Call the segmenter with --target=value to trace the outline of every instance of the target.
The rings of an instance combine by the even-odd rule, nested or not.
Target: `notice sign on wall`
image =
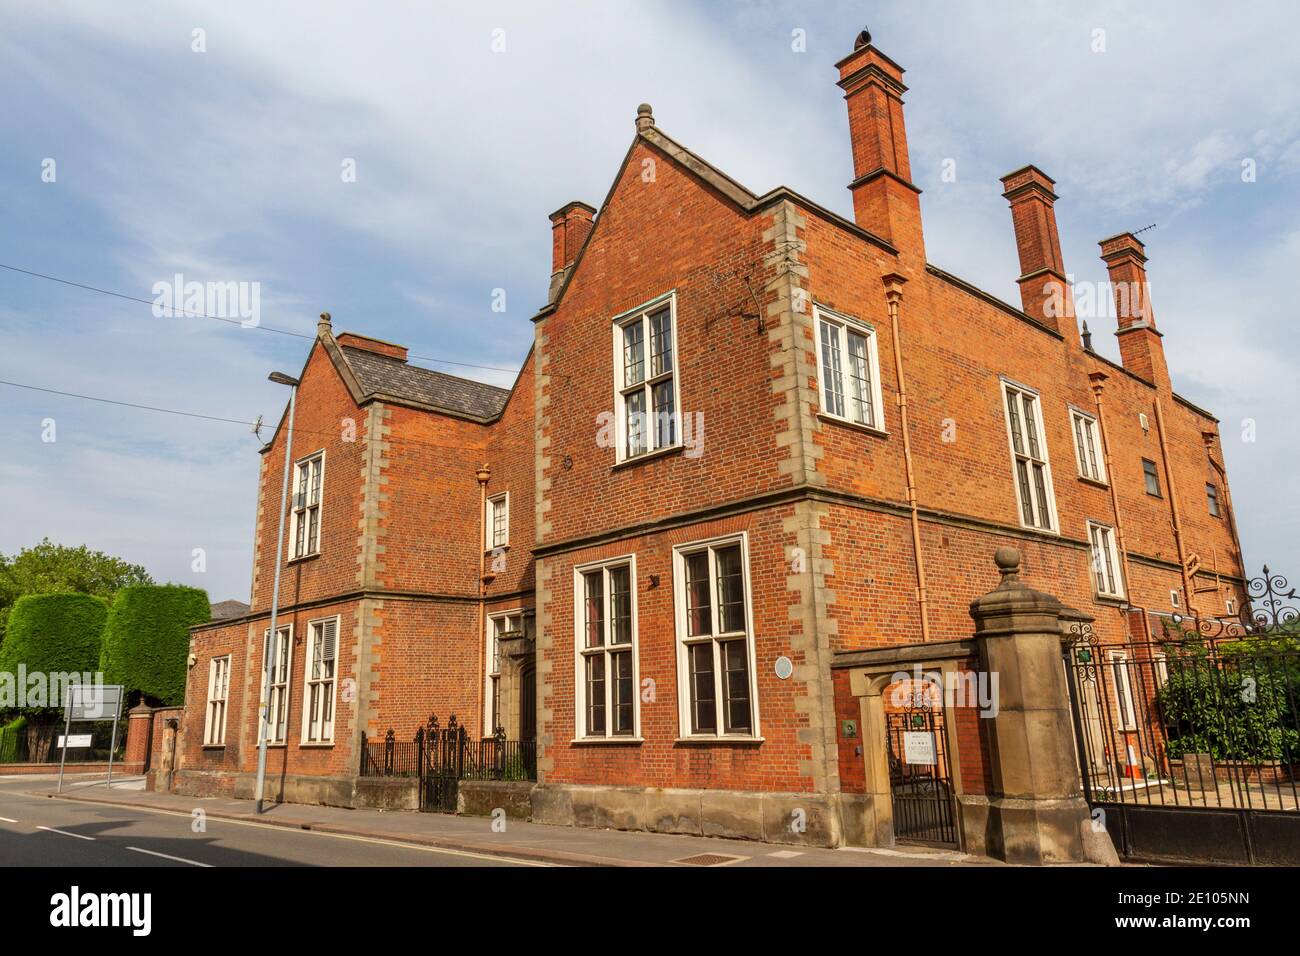
[[[57,746],[61,748],[86,748],[92,746],[92,734],[83,734],[81,735],[59,735]]]
[[[909,731],[903,733],[904,753],[906,763],[913,765],[933,765],[937,764],[934,735],[929,732],[919,732]]]

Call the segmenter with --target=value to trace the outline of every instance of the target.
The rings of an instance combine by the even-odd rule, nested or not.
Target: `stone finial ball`
[[[1013,546],[1001,546],[995,551],[994,560],[1000,571],[1004,573],[1013,573],[1019,568],[1021,561],[1021,553]]]
[[[643,103],[638,106],[637,110],[638,116],[648,116],[652,115],[652,108],[650,104],[646,103]]]

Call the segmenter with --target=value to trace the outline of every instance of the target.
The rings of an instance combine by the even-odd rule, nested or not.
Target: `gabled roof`
[[[510,390],[409,364],[399,359],[358,348],[341,345],[340,350],[356,378],[364,397],[383,396],[414,402],[481,419],[495,418],[501,413],[510,395]]]
[[[323,314],[317,329],[317,338],[309,351],[298,379],[304,376],[317,346],[322,347],[332,366],[342,380],[353,401],[360,406],[372,401],[392,402],[430,412],[446,414],[489,426],[500,417],[519,382],[528,360],[527,356],[511,389],[507,389],[408,364],[405,360],[356,347],[339,344],[332,333],[328,314]],[[259,450],[263,455],[271,449],[288,417],[289,407],[287,402],[274,431]]]
[[[595,219],[596,224],[588,234],[574,261],[563,273],[561,282],[552,286],[548,302],[533,318],[534,322],[554,311],[559,305],[599,227],[601,219],[612,198],[638,144],[643,142],[653,147],[732,203],[747,215],[753,215],[781,202],[790,200],[838,227],[869,242],[890,254],[897,255],[898,251],[890,242],[785,186],[779,186],[761,195],[756,194],[721,170],[664,133],[656,126],[650,125],[637,131]]]

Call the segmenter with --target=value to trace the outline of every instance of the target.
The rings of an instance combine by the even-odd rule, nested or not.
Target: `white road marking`
[[[510,864],[538,867],[562,867],[566,864],[525,859],[506,855],[489,854],[383,839],[315,830],[307,830],[220,817],[209,819],[209,826],[216,824],[225,824],[278,831],[284,833],[295,833],[395,847],[403,849],[492,861],[502,861]],[[191,813],[149,807],[136,806],[116,801],[96,801],[80,797],[76,802],[112,807],[122,810],[180,817],[190,819]],[[85,839],[95,839],[75,834],[67,834]]]
[[[13,823],[15,824],[19,822],[17,820],[5,817],[0,817],[0,822]]]
[[[797,857],[803,855],[800,851],[780,850],[768,854],[772,857],[786,859]]]
[[[43,826],[37,826],[36,829],[59,834],[89,841],[95,841],[94,837],[87,836],[51,827]]]
[[[127,846],[126,849],[145,854],[170,860],[184,863],[200,867],[211,868],[211,864],[201,862],[133,846]]]

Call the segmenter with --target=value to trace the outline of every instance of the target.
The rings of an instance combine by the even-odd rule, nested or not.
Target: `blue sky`
[[[9,3],[0,8],[0,86],[8,92],[0,148],[0,262],[152,300],[155,281],[259,282],[263,324],[311,334],[319,311],[331,311],[335,326],[405,343],[420,356],[515,369],[531,343],[530,316],[544,300],[550,264],[549,213],[572,198],[599,204],[631,139],[637,103],[649,101],[663,130],[760,193],[781,183],[850,216],[848,123],[833,67],[865,24],[880,48],[906,67],[908,132],[931,262],[1017,303],[1015,246],[998,176],[1032,161],[1055,178],[1065,265],[1079,283],[1105,280],[1096,241],[1145,224],[1153,301],[1177,391],[1219,415],[1247,560],[1300,576],[1295,478],[1300,469],[1300,354],[1294,336],[1300,287],[1300,65],[1293,8],[1283,3],[1218,7],[1189,3],[898,3],[594,4],[222,3]],[[103,549],[143,564],[158,578],[204,586],[214,600],[248,597],[258,440],[241,426],[104,406],[0,386],[0,551],[10,553],[43,537]],[[150,307],[0,270],[0,379],[245,420],[277,417],[285,396],[264,378],[272,368],[299,369],[303,340],[196,318],[155,318]],[[1117,359],[1112,319],[1090,321],[1098,350]],[[510,373],[420,362],[504,384]],[[495,289],[506,290],[506,311],[491,310]],[[1255,441],[1242,441],[1243,419],[1254,420]],[[56,441],[42,441],[45,419],[54,419]],[[193,549],[204,549],[205,571],[193,571]],[[354,160],[355,183],[340,174]]]

